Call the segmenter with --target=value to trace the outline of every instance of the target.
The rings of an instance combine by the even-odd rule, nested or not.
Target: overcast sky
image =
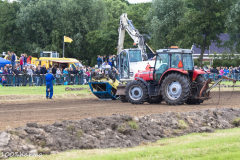
[[[130,4],[131,3],[138,3],[147,2],[151,2],[153,0],[128,0]]]

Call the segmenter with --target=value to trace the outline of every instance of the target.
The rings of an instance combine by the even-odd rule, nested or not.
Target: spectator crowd
[[[51,70],[56,79],[63,79],[63,84],[68,85],[67,81],[68,82],[75,84],[77,75],[78,76],[82,76],[83,85],[88,83],[92,72],[95,72],[95,75],[101,74],[105,74],[105,69],[107,65],[112,67],[110,68],[115,71],[116,75],[118,72],[115,67],[116,65],[116,55],[112,55],[110,54],[106,58],[106,55],[102,56],[98,55],[97,61],[98,69],[95,69],[95,67],[85,67],[87,66],[81,64],[76,67],[78,68],[60,68],[56,65],[57,66],[51,66],[48,68],[46,68],[46,65],[41,66],[41,65],[36,66],[27,64],[27,54],[23,53],[19,58],[19,62],[17,63],[18,58],[14,52],[12,52],[8,51],[8,55],[7,59],[12,62],[10,63],[12,64],[8,64],[3,67],[0,68],[0,82],[4,87],[4,85],[8,85],[7,83],[8,75],[12,75],[17,78],[20,76],[27,76],[31,77],[36,76],[37,82],[39,77],[39,76],[43,76],[45,75]],[[20,85],[20,80],[16,79],[15,87],[16,86]]]
[[[97,64],[99,69],[102,70],[104,68],[105,68],[106,65],[110,65],[112,67],[116,68],[117,61],[116,56],[117,55],[113,55],[109,54],[110,55],[106,57],[106,55],[101,56],[99,55],[98,54],[97,60]]]
[[[64,81],[64,84],[67,85],[67,78],[71,77],[70,78],[70,82],[75,84],[75,77],[80,75],[81,76],[83,77],[83,83],[81,84],[88,84],[90,76],[91,71],[95,71],[95,67],[87,67],[83,65],[79,66],[78,64],[77,68],[58,68],[58,66],[50,66],[50,68],[46,68],[46,64],[41,67],[41,65],[39,65],[35,67],[33,65],[29,65],[25,63],[22,64],[21,62],[17,64],[6,64],[5,66],[0,68],[0,84],[2,81],[2,85],[6,85],[6,82],[8,75],[21,76],[27,76],[32,77],[33,75],[40,76],[46,75],[51,69],[52,73],[56,78],[57,79],[61,79],[61,77]]]
[[[222,76],[226,76],[231,78],[239,80],[240,67],[240,64],[239,67],[232,67],[234,66],[228,67],[203,67],[203,68],[195,66],[195,69],[202,69],[204,70],[206,74],[211,75],[215,74],[219,79]]]
[[[11,64],[7,64],[3,67],[0,68],[0,82],[3,86],[7,85],[7,81],[8,75],[12,75],[16,77],[21,75],[26,76],[33,77],[33,75],[39,76],[43,76],[45,75],[51,70],[52,74],[54,75],[56,79],[60,79],[62,78],[65,85],[69,84],[68,82],[75,84],[76,84],[76,77],[80,75],[82,78],[83,83],[81,84],[88,84],[91,74],[92,72],[96,73],[93,75],[104,74],[106,73],[105,69],[110,66],[112,71],[114,71],[118,76],[118,72],[116,68],[116,64],[117,64],[116,60],[116,55],[113,55],[109,54],[109,56],[104,55],[102,56],[98,55],[97,59],[97,63],[98,69],[95,69],[95,67],[87,67],[81,64],[76,67],[72,68],[60,68],[56,65],[54,66],[50,66],[50,68],[46,68],[46,65],[40,66],[42,65],[35,66],[27,64],[27,55],[22,53],[20,58],[19,56],[19,63],[15,63],[17,59],[16,53],[8,51],[8,58],[11,62]],[[239,80],[240,65],[239,67],[232,67],[234,66],[228,67],[205,67],[203,68],[195,66],[195,69],[203,69],[208,77],[205,78],[210,78],[211,75],[217,75],[218,78],[224,75],[225,76]],[[20,84],[18,83],[17,82],[16,86]]]

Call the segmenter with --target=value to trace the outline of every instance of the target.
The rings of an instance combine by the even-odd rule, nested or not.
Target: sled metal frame
[[[209,78],[206,82],[205,80],[204,85],[201,90],[199,94],[199,95],[198,99],[202,99],[203,100],[207,99],[211,99],[210,94],[210,90],[212,89],[218,84],[225,79],[228,80],[230,80],[234,82],[232,83],[236,83],[236,79],[234,79],[224,76],[221,77],[221,78],[214,83],[213,83],[211,78]],[[210,87],[209,88],[209,84],[214,84]],[[203,93],[204,93],[204,95],[202,98]],[[205,94],[204,92],[205,91]]]

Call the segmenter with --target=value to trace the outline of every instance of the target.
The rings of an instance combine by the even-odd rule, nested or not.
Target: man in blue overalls
[[[53,87],[52,80],[54,80],[55,79],[53,75],[50,73],[52,73],[51,69],[48,74],[45,76],[46,82],[46,96],[47,100],[48,98],[52,99],[53,93]],[[47,90],[50,90],[50,98],[49,95],[49,91]]]

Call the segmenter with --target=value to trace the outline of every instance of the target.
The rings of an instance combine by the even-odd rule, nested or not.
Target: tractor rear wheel
[[[195,94],[196,97],[199,97],[199,94],[201,90],[204,85],[204,83],[206,80],[203,75],[198,75],[196,79],[197,85],[198,85],[198,89]],[[188,99],[186,102],[186,104],[190,104],[188,105],[194,104],[198,104],[203,103],[204,100],[198,99]]]
[[[181,105],[185,103],[185,102],[188,98],[190,94],[190,85],[188,80],[186,76],[175,73],[173,73],[166,76],[161,86],[161,94],[166,103],[170,105]]]
[[[125,95],[120,95],[119,98],[120,99],[122,103],[125,103],[129,101],[127,100]]]
[[[126,86],[126,88],[125,92],[126,98],[128,101],[129,102],[133,104],[143,104],[145,102],[147,95],[147,89],[145,85],[140,81],[134,81],[132,82]]]
[[[156,97],[149,97],[146,99],[146,103],[147,102],[150,104],[160,104],[163,100],[162,96],[160,95]]]

